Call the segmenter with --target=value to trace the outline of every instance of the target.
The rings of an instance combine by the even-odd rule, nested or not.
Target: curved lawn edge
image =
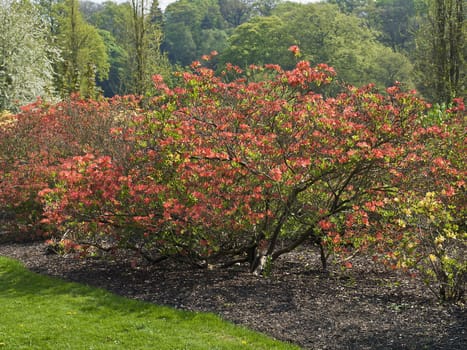
[[[213,314],[182,311],[141,301],[131,300],[111,293],[107,291],[34,273],[28,270],[18,261],[0,256],[0,349],[175,349],[203,350],[212,349],[300,349],[297,346],[277,341],[267,336],[230,323]]]

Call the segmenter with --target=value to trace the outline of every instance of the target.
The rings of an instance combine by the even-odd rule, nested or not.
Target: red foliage
[[[55,187],[57,175],[66,176],[67,158],[88,153],[105,154],[112,157],[114,162],[124,158],[126,153],[132,151],[127,142],[111,134],[110,130],[123,126],[127,127],[129,116],[135,109],[136,103],[129,99],[118,98],[108,101],[93,101],[76,99],[51,105],[39,100],[35,103],[23,107],[21,113],[13,117],[14,122],[0,127],[0,209],[15,213],[14,218],[15,228],[33,233],[39,231],[41,226],[42,205],[38,197],[38,192],[51,185]]]
[[[18,144],[26,161],[25,167],[11,159],[4,160],[4,177],[2,196],[25,201],[10,174],[38,172],[28,186],[30,192],[39,193],[45,213],[44,223],[77,230],[88,237],[126,244],[163,255],[180,254],[199,261],[220,258],[241,256],[261,242],[268,242],[267,254],[275,258],[309,239],[343,252],[350,243],[358,241],[358,247],[365,248],[373,241],[381,241],[384,234],[370,223],[378,220],[387,200],[399,190],[409,188],[432,152],[422,141],[431,136],[448,137],[433,126],[422,125],[427,106],[412,93],[401,92],[397,86],[380,95],[370,87],[358,88],[350,87],[335,97],[325,97],[315,91],[323,91],[334,75],[333,69],[325,65],[312,66],[303,60],[290,72],[275,66],[251,68],[260,75],[246,74],[232,65],[219,77],[198,62],[192,65],[193,71],[179,74],[180,85],[171,90],[158,75],[153,80],[160,93],[153,98],[147,110],[139,110],[130,99],[105,102],[73,101],[52,106],[34,105],[18,116],[17,128],[25,135]],[[456,170],[446,158],[433,158],[433,171],[424,167],[422,171],[450,173]],[[455,189],[450,185],[445,192],[449,197]],[[277,241],[283,239],[286,248],[279,248]]]

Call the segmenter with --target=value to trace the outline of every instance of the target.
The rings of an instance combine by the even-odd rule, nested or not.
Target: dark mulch
[[[467,350],[467,316],[465,307],[442,305],[416,280],[389,271],[384,271],[368,262],[362,262],[349,271],[342,272],[337,269],[326,275],[319,270],[319,258],[311,248],[288,254],[275,263],[273,274],[268,278],[257,277],[248,273],[246,266],[237,266],[227,269],[203,270],[177,265],[168,260],[155,266],[141,265],[133,268],[128,257],[97,259],[77,259],[44,254],[44,247],[40,244],[2,244],[0,248],[0,254],[18,259],[33,271],[103,288],[127,297],[176,307],[182,309],[213,312],[228,320],[268,334],[276,338],[298,344],[307,349],[418,349]]]

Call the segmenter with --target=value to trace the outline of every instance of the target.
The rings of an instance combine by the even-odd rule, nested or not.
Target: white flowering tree
[[[48,27],[44,25],[39,14],[33,4],[28,1],[12,0],[0,0],[0,110],[16,110],[19,106],[35,100],[39,96],[53,97],[53,61],[59,58],[58,51],[48,45]]]

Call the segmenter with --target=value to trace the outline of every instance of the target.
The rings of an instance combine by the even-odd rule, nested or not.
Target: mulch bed
[[[187,310],[213,312],[225,319],[267,334],[278,339],[295,343],[306,349],[418,349],[461,350],[467,349],[467,314],[464,306],[440,305],[435,298],[418,280],[390,271],[385,271],[370,262],[363,260],[348,271],[342,271],[337,267],[327,273],[321,272],[318,254],[312,247],[285,255],[276,262],[271,276],[267,278],[254,276],[248,272],[246,266],[235,266],[228,269],[202,270],[168,261],[153,266],[140,262],[135,268],[131,256],[122,255],[115,259],[111,257],[84,259],[45,254],[44,244],[0,244],[0,254],[20,260],[32,271],[106,289],[123,296]]]

